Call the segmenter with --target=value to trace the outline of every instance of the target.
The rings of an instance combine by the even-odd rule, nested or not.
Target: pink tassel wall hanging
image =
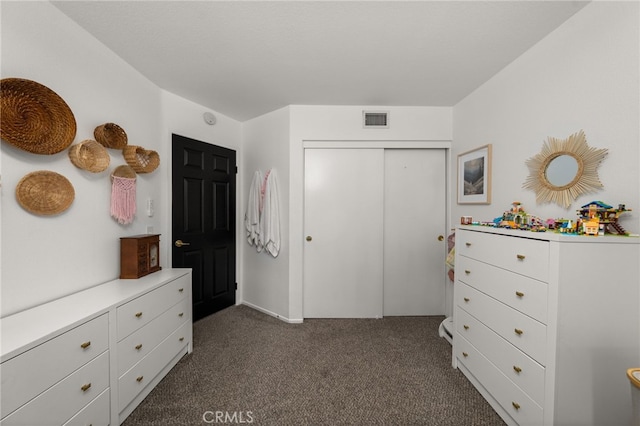
[[[115,218],[121,224],[127,224],[132,223],[136,212],[136,178],[131,178],[116,176],[112,176],[111,210],[110,208],[111,216]]]

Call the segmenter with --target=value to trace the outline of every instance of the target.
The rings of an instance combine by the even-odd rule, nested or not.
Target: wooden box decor
[[[121,238],[121,257],[120,255],[121,268],[120,279],[136,279],[154,272],[161,270],[159,258],[159,240],[160,234],[145,234]]]

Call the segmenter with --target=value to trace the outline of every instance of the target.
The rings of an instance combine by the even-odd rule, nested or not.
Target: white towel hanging
[[[262,202],[261,199],[261,189],[263,182],[262,174],[259,170],[254,173],[254,175],[249,192],[249,197],[244,219],[247,239],[249,245],[256,245],[257,250],[261,252],[262,248],[257,245],[259,245],[260,225],[260,210]]]
[[[263,248],[274,257],[278,256],[281,247],[279,215],[279,194],[277,174],[275,169],[271,169],[268,173],[265,180],[264,194],[262,211],[260,217],[259,251]]]

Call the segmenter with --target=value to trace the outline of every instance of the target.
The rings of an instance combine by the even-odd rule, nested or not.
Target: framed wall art
[[[492,145],[488,144],[473,150],[458,155],[457,196],[458,204],[491,204],[491,163]]]

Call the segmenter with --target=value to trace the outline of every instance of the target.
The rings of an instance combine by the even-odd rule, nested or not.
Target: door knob
[[[438,237],[438,241],[442,241],[444,240],[444,236],[443,235],[439,235]]]
[[[307,236],[306,239],[306,241],[312,241],[312,237],[311,236]]]
[[[176,248],[177,247],[187,246],[191,244],[190,243],[186,243],[179,239],[180,240],[176,240],[174,244],[175,244]]]

